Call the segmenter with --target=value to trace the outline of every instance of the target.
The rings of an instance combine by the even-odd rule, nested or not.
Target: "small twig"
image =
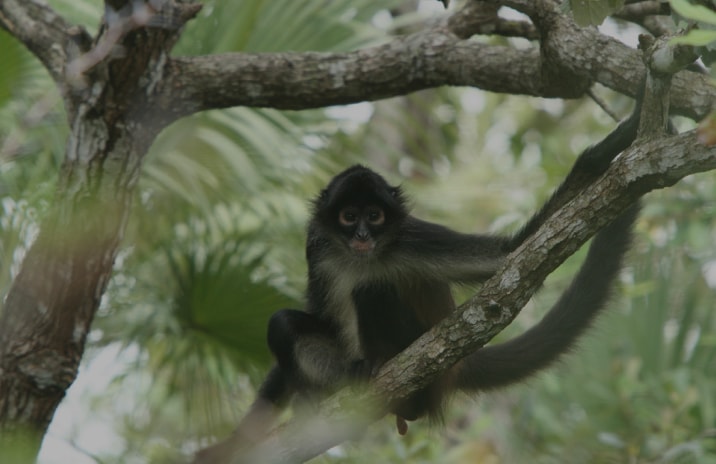
[[[605,101],[598,96],[594,92],[591,87],[587,92],[587,94],[602,110],[616,122],[619,122],[620,119],[617,114],[612,111],[608,106]]]

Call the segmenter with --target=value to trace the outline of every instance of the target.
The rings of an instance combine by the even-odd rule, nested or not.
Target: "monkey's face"
[[[361,258],[376,256],[390,243],[407,214],[400,189],[389,185],[381,176],[361,166],[354,166],[335,177],[314,202],[314,223],[319,225],[324,234],[353,256]]]
[[[357,255],[368,255],[372,254],[376,246],[376,240],[384,230],[386,217],[383,208],[377,205],[361,206],[346,206],[340,209],[338,215],[337,220],[344,237],[346,237],[349,248]]]

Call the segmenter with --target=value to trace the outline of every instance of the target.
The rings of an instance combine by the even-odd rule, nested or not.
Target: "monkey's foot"
[[[406,421],[403,417],[396,415],[396,426],[399,434],[402,436],[406,435],[408,431],[408,425]]]

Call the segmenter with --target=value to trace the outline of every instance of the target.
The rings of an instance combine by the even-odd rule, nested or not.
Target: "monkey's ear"
[[[390,195],[398,202],[402,205],[404,206],[406,202],[406,200],[404,192],[401,186],[397,186],[393,187],[390,187]]]
[[[325,188],[320,191],[320,193],[318,196],[314,201],[314,205],[317,207],[326,207],[329,201],[330,195],[329,188]]]
[[[325,209],[329,194],[327,189],[323,189],[310,203],[313,211],[313,215],[317,215],[324,207]]]
[[[400,186],[389,187],[389,193],[391,197],[395,203],[399,212],[407,214],[407,210],[408,208],[406,198],[402,189]]]

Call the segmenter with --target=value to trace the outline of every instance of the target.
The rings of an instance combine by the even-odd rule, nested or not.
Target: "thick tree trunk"
[[[110,140],[108,126],[81,117],[73,129],[54,207],[42,224],[38,237],[28,252],[6,298],[0,322],[0,434],[7,442],[0,444],[0,462],[18,462],[5,459],[4,453],[26,452],[31,458],[37,450],[40,440],[30,438],[42,436],[66,390],[75,379],[89,328],[109,279],[116,254],[126,223],[134,186],[139,174],[140,160],[147,148],[134,146],[132,135],[125,127],[111,144],[101,142]],[[16,441],[24,431],[31,431],[28,443],[19,450],[6,440]]]
[[[0,24],[17,35],[43,62],[62,89],[71,129],[53,207],[41,224],[40,230],[8,292],[0,316],[0,463],[16,463],[34,461],[43,435],[67,389],[75,379],[89,329],[107,285],[126,224],[134,189],[138,179],[143,158],[159,130],[174,119],[174,113],[152,98],[159,86],[169,50],[177,38],[180,26],[198,12],[200,5],[165,3],[162,11],[156,11],[151,6],[119,0],[111,5],[121,16],[103,27],[95,40],[76,28],[72,28],[46,6],[36,2],[23,4],[9,0],[6,4],[0,3]],[[171,18],[170,27],[152,28],[138,22],[148,15],[152,18]],[[122,57],[110,57],[109,51],[118,46],[133,51]],[[47,19],[41,26],[33,22],[37,15]],[[46,34],[33,35],[37,27]],[[37,44],[36,36],[47,41]]]

